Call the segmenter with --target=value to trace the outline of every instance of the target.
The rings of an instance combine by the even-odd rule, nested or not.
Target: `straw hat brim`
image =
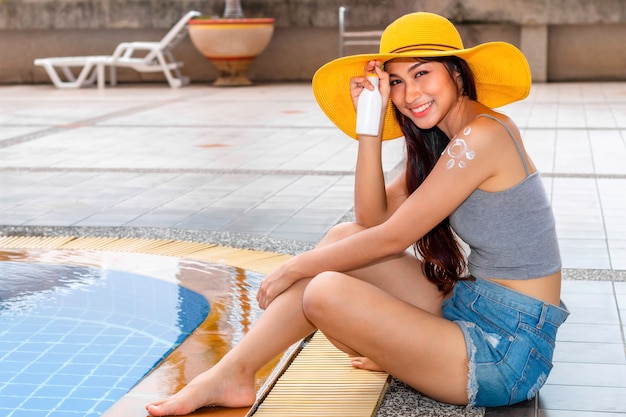
[[[314,75],[312,85],[314,94],[322,110],[339,129],[351,137],[357,139],[355,131],[356,121],[356,112],[350,95],[349,84],[350,79],[355,76],[364,75],[365,66],[368,61],[377,60],[384,62],[395,58],[412,57],[433,57],[456,56],[465,60],[472,70],[476,84],[478,101],[493,109],[523,99],[528,96],[531,84],[531,75],[526,57],[514,46],[505,42],[489,42],[470,48],[448,51],[413,51],[398,53],[359,54],[336,59],[322,66]],[[388,140],[404,136],[393,114],[393,106],[389,103],[385,117],[382,139]]]

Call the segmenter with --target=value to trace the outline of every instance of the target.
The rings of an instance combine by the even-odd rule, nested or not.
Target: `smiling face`
[[[427,62],[412,58],[391,60],[385,64],[385,71],[389,73],[390,87],[390,98],[399,111],[414,122],[416,126],[422,129],[428,129],[445,124],[458,107],[461,95],[462,86],[458,74],[454,73],[457,83],[451,76],[444,63],[433,61]]]

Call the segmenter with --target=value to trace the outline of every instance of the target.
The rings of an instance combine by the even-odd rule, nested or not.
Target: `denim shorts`
[[[468,406],[492,407],[509,405],[533,398],[545,382],[552,368],[552,360],[557,329],[566,319],[569,313],[562,303],[557,307],[484,279],[477,279],[473,281],[461,281],[456,284],[452,296],[443,302],[443,317],[457,323],[464,334],[469,359],[468,390]]]

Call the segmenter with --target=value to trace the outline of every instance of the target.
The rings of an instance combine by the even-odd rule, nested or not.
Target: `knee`
[[[359,225],[355,223],[345,222],[347,223],[340,223],[332,227],[324,237],[320,243],[322,245],[339,241],[345,238],[353,235],[365,229],[364,227]]]
[[[304,291],[302,307],[305,317],[319,328],[323,320],[335,317],[335,314],[341,302],[338,291],[338,285],[342,275],[335,272],[323,272],[311,280]]]

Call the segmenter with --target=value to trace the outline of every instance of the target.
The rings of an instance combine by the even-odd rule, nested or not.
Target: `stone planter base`
[[[247,75],[247,70],[256,57],[265,50],[270,41],[273,34],[274,24],[274,18],[217,19],[200,17],[189,21],[189,32],[192,43],[219,71],[219,76],[213,85],[218,86],[240,86],[253,84]]]
[[[254,58],[224,59],[211,58],[210,61],[218,70],[218,77],[213,84],[215,86],[241,86],[252,85],[252,82],[247,75],[247,70],[254,60]]]

